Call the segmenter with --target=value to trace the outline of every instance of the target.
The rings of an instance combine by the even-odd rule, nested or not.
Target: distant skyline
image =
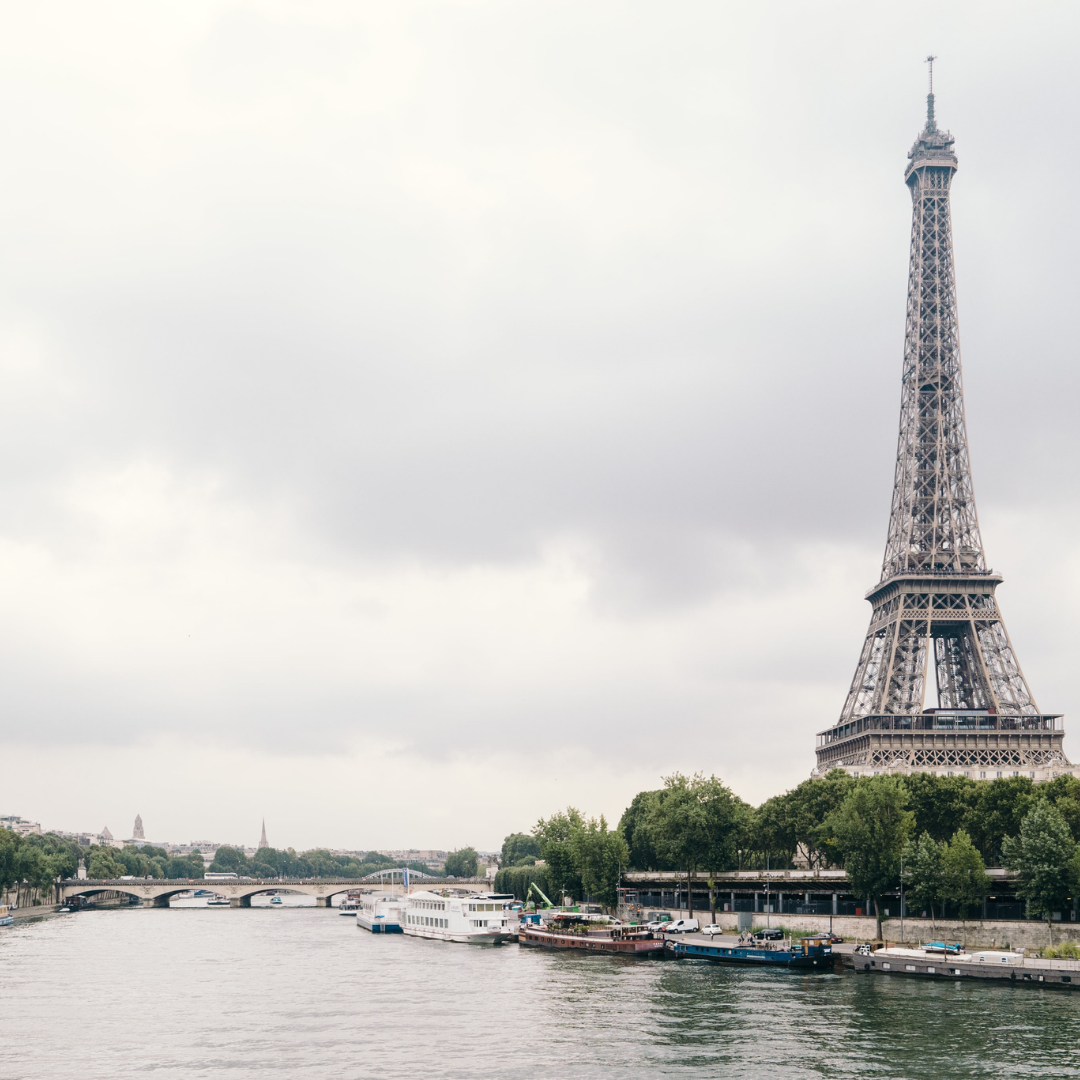
[[[1078,9],[1061,4],[667,4],[332,3],[148,7],[126,1],[12,8],[0,46],[6,198],[0,209],[0,613],[3,791],[1,811],[88,832],[142,815],[152,836],[256,838],[264,814],[276,847],[499,847],[503,837],[570,803],[614,822],[633,796],[673,770],[714,772],[754,804],[807,778],[816,735],[839,717],[884,549],[899,404],[910,202],[902,171],[925,112],[926,54],[934,52],[937,121],[957,136],[953,206],[968,425],[982,534],[1008,627],[1041,710],[1066,713],[1066,753],[1080,761],[1078,653],[1080,436],[1075,335]]]

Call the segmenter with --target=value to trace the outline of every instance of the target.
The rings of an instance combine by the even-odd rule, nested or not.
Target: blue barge
[[[833,968],[834,961],[831,944],[824,938],[809,938],[797,940],[740,940],[729,943],[699,940],[696,935],[691,939],[665,941],[668,955],[678,958],[698,959],[721,963],[761,966],[765,965],[791,968],[824,970]]]

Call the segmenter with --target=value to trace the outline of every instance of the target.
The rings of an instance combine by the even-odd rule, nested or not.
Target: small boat
[[[57,913],[71,913],[72,909],[68,906],[64,906],[57,909]]]
[[[406,897],[392,894],[372,894],[364,896],[356,913],[357,926],[375,933],[402,933],[403,910],[406,902]]]
[[[272,896],[270,901],[271,905],[281,905],[283,902],[281,896],[274,894],[276,895]]]
[[[359,900],[351,896],[347,896],[340,904],[338,908],[339,915],[352,916],[360,909],[361,904]]]
[[[576,912],[554,912],[542,922],[523,920],[519,926],[518,941],[523,945],[640,957],[663,958],[666,943],[662,935],[656,935],[645,926],[638,924],[624,924],[607,916]]]
[[[230,902],[229,898],[221,894],[215,893],[211,897],[207,902],[207,906],[230,906]]]
[[[7,905],[0,905],[0,926],[5,926],[12,925],[14,920]]]
[[[717,942],[714,937],[707,942],[694,935],[681,940],[666,940],[667,953],[676,958],[701,959],[719,963],[826,970],[833,967],[832,947],[826,938],[819,936],[796,939],[786,937],[779,931],[765,931],[757,934],[739,936],[738,940],[727,943]]]
[[[510,925],[509,908],[516,898],[511,894],[479,893],[464,897],[426,891],[407,894],[402,929],[405,935],[459,943],[486,944],[502,944],[517,935],[517,919]]]

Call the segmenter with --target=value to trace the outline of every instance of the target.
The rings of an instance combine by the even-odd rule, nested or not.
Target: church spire
[[[258,846],[259,850],[270,847],[269,846],[266,835],[265,824],[265,820],[263,818],[261,836]]]

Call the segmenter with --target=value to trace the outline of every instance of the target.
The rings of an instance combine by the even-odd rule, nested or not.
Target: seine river
[[[0,1076],[5,1080],[114,1080],[119,1077],[445,1078],[716,1078],[1080,1076],[1080,995],[1049,990],[836,975],[791,976],[780,972],[720,968],[694,961],[651,961],[547,953],[513,946],[486,948],[371,935],[334,910],[285,907],[105,910],[24,922],[0,931]]]

